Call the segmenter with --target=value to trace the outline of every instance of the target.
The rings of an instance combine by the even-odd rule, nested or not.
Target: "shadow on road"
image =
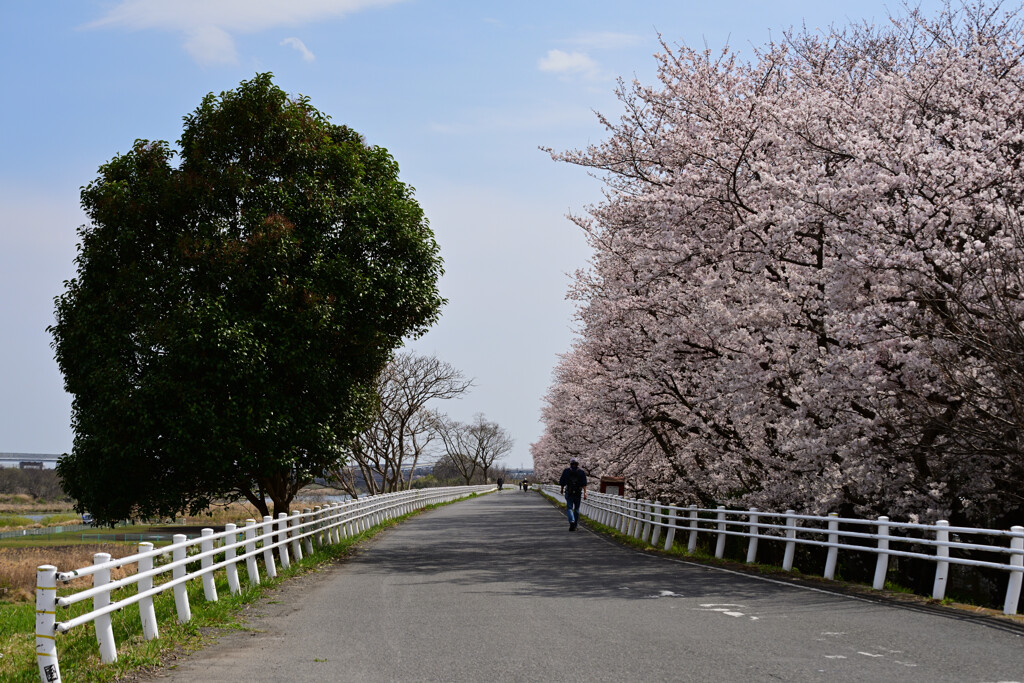
[[[847,599],[836,599],[841,590],[812,590],[795,582],[767,580],[676,561],[626,548],[584,528],[570,533],[564,513],[539,494],[512,490],[443,508],[403,525],[382,541],[384,552],[368,552],[355,560],[369,571],[387,571],[394,577],[407,576],[399,582],[423,585],[452,582],[494,594],[591,599],[615,598],[643,600],[673,598],[699,598],[715,604],[742,604],[754,599],[763,607],[770,607],[772,598],[785,596],[785,611],[789,614],[826,609],[834,611],[862,609],[865,603],[884,603],[903,610],[925,612],[1018,634],[1024,633],[1024,626],[994,618],[935,606],[905,603],[876,596],[846,595]]]

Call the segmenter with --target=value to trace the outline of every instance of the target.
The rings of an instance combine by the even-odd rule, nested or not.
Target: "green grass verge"
[[[239,616],[244,606],[258,600],[267,592],[289,578],[310,572],[346,556],[353,546],[408,518],[451,503],[432,505],[380,524],[336,544],[319,548],[285,570],[279,567],[276,579],[268,579],[259,561],[261,584],[249,587],[245,563],[240,563],[238,569],[242,590],[238,595],[231,595],[224,572],[215,573],[219,601],[206,603],[201,580],[188,582],[188,594],[193,619],[186,624],[177,624],[172,591],[161,593],[154,600],[160,638],[150,641],[143,639],[138,607],[130,606],[112,615],[114,638],[117,644],[118,660],[110,664],[101,664],[93,624],[86,624],[57,637],[57,648],[62,680],[66,683],[96,683],[114,681],[134,671],[158,668],[169,651],[192,652],[210,639],[209,630],[246,630],[246,626]],[[39,681],[34,645],[35,603],[0,603],[0,681],[7,683],[34,683]],[[66,620],[90,610],[90,600],[59,611],[59,619]],[[134,586],[114,593],[113,600],[123,599],[135,593]],[[59,591],[60,596],[73,591]]]

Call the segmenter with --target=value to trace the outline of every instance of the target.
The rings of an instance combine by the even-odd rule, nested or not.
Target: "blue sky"
[[[208,93],[230,89],[257,72],[271,71],[284,91],[309,96],[314,106],[392,152],[431,222],[447,265],[441,291],[450,301],[438,326],[412,347],[443,358],[477,380],[471,395],[442,407],[459,420],[479,412],[507,427],[517,441],[507,465],[530,465],[529,446],[540,434],[539,411],[553,366],[572,341],[572,306],[564,298],[571,272],[585,266],[588,254],[583,238],[565,216],[600,200],[600,184],[581,169],[554,162],[537,147],[576,148],[604,138],[593,111],[615,116],[620,111],[613,94],[616,76],[653,83],[659,31],[667,43],[748,50],[796,24],[812,29],[865,20],[881,22],[900,4],[860,0],[745,2],[569,0],[490,3],[413,0],[106,0],[0,0],[0,209],[0,452],[62,453],[71,449],[70,408],[45,330],[52,321],[53,299],[74,274],[76,229],[85,219],[78,206],[78,189],[94,178],[98,167],[140,138],[177,141],[183,117]],[[921,5],[932,12],[942,3],[932,0]]]

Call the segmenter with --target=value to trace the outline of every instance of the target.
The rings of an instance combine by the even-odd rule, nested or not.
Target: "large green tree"
[[[436,320],[443,302],[436,287],[442,268],[438,247],[410,187],[399,181],[397,164],[384,148],[369,146],[350,128],[333,124],[303,97],[291,98],[262,73],[234,90],[207,97],[185,120],[178,153],[165,142],[137,141],[131,152],[115,157],[81,193],[91,223],[81,228],[76,276],[57,299],[52,345],[73,401],[74,449],[57,468],[67,492],[102,523],[131,516],[167,515],[205,509],[214,498],[246,498],[264,513],[286,511],[299,488],[337,461],[343,443],[365,426],[374,404],[373,381],[404,337],[420,335]]]

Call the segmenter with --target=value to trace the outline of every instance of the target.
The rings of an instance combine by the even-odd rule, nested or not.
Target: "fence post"
[[[688,517],[690,521],[689,526],[690,529],[687,548],[687,551],[690,555],[694,553],[696,549],[698,529],[698,514],[696,505],[690,505],[689,510]]]
[[[339,522],[340,537],[343,539],[347,539],[352,533],[350,521],[351,512],[349,508],[351,507],[350,502],[347,501],[341,505],[341,509],[342,515]]]
[[[148,597],[140,599],[139,606],[140,620],[145,640],[152,640],[158,637],[158,627],[152,597]],[[142,574],[152,570],[154,565],[153,556],[138,559],[138,573]],[[153,576],[138,579],[138,592],[142,593],[153,588]],[[139,542],[137,551],[142,554],[153,550],[153,544],[149,542]]]
[[[1009,615],[1016,614],[1021,592],[1022,582],[1022,571],[1011,571],[1008,583],[1003,613]],[[1010,566],[1024,567],[1024,537],[1017,536],[1011,538],[1010,548],[1013,553],[1010,558]],[[1024,526],[1013,526],[1010,531],[1017,534],[1024,533]]]
[[[313,551],[312,538],[312,529],[304,528],[303,531],[304,536],[303,541],[303,546],[304,550],[307,555],[312,555]],[[308,508],[303,508],[302,513],[301,520],[308,523],[312,518],[312,511]],[[310,526],[314,526],[311,523]]]
[[[792,571],[795,557],[795,540],[797,532],[796,527],[796,520],[793,516],[796,512],[790,508],[785,514],[786,538],[789,539],[785,544],[783,567],[784,571]]]
[[[278,522],[277,527],[279,531],[277,536],[278,548],[282,569],[288,569],[290,566],[290,560],[288,547],[287,518],[287,514],[283,512],[278,513]]]
[[[629,512],[627,500],[624,496],[618,496],[619,523],[617,524],[617,528],[621,533],[625,534],[629,521]]]
[[[322,521],[321,506],[314,506],[313,509],[313,533],[310,538],[314,547],[321,547],[324,545],[322,537]]]
[[[837,563],[838,551],[837,547],[828,547],[825,569],[823,577],[833,581]],[[838,513],[829,513],[828,529],[831,533],[827,536],[829,544],[838,544],[838,534],[833,532],[838,531],[838,520],[837,522]]]
[[[117,660],[116,646],[112,629],[111,615],[107,613],[96,617],[94,623],[96,636],[99,646],[101,661],[105,663],[111,663]],[[98,587],[110,583],[110,569],[103,569],[95,572],[92,577],[93,586]],[[110,591],[104,591],[95,595],[92,601],[94,610],[108,606],[111,601]],[[93,557],[93,565],[99,565],[110,561],[112,556],[108,553],[95,553]]]
[[[629,520],[627,526],[627,535],[631,537],[635,537],[637,533],[637,528],[640,522],[639,517],[639,503],[638,499],[632,499],[628,501],[628,506]]]
[[[936,600],[944,600],[948,576],[949,563],[940,559],[936,561],[936,568],[933,586],[932,598]],[[936,529],[936,554],[937,558],[948,558],[950,554],[949,546],[944,544],[949,542],[949,534],[948,530],[949,522],[946,520],[940,520],[935,523]]]
[[[218,600],[214,577],[212,572],[207,572],[202,575],[202,581],[204,590],[204,594],[206,601],[213,602]],[[203,553],[213,550],[213,540],[205,537],[212,536],[214,532],[212,528],[203,528],[200,533],[203,538],[200,547]],[[213,556],[202,557],[201,563],[201,567],[205,570],[213,564]]]
[[[888,538],[889,534],[888,516],[878,516],[877,535],[879,536],[875,572],[873,586],[874,590],[880,590],[884,588],[888,567],[889,554],[883,551],[889,550],[889,542]]]
[[[334,502],[326,507],[325,521],[328,543],[332,545],[338,543],[340,539],[337,535],[337,519],[331,519],[336,514],[338,505]]]
[[[655,501],[652,510],[652,528],[650,541],[650,545],[657,546],[661,534],[664,515],[664,511],[660,501]]]
[[[183,623],[190,621],[191,615],[185,582],[174,585],[173,590],[178,622]],[[172,539],[173,544],[182,546],[174,548],[172,552],[172,560],[176,562],[187,559],[187,551],[183,544],[187,541],[187,536],[183,534],[175,534]],[[172,572],[172,579],[178,579],[186,576],[186,568],[184,564],[173,567]]]
[[[301,513],[295,513],[295,517],[291,521],[290,525],[294,531],[291,534],[292,555],[293,554],[296,562],[303,560],[302,544],[299,535],[301,531],[300,527],[302,519]]]
[[[663,549],[666,551],[670,551],[673,547],[676,529],[676,524],[677,516],[675,507],[670,507],[667,522],[667,528],[665,542]]]
[[[726,538],[725,532],[727,527],[726,520],[725,506],[718,506],[717,521],[718,519],[717,530],[717,537],[715,555],[716,558],[723,558],[725,549]]]
[[[273,516],[263,516],[263,522],[260,528],[260,535],[265,537],[263,541],[264,550],[263,555],[265,567],[268,578],[273,579],[277,574],[273,550],[274,538],[273,529],[274,527]]]
[[[651,533],[654,510],[651,501],[647,500],[643,500],[640,504],[642,511],[643,526],[639,529],[642,542],[647,543]]]
[[[35,643],[40,680],[46,683],[60,683],[60,673],[55,640],[56,632],[56,580],[57,568],[53,565],[42,565],[37,568],[36,596]]]
[[[759,529],[758,521],[760,517],[756,514],[759,508],[751,507],[748,517],[749,526],[750,530],[753,535],[749,538],[746,563],[755,563],[756,557],[758,547]]]
[[[245,533],[246,542],[244,546],[246,556],[246,566],[250,585],[253,586],[259,585],[260,581],[257,562],[255,557],[256,545],[255,541],[256,531],[256,520],[251,518],[246,520]]]
[[[230,592],[233,596],[239,594],[241,590],[237,569],[237,563],[234,561],[236,556],[236,547],[225,548],[225,558],[228,563],[226,567],[226,574]],[[237,541],[236,525],[232,523],[225,523],[225,531],[230,533],[225,538],[225,545],[230,546],[234,545]]]

